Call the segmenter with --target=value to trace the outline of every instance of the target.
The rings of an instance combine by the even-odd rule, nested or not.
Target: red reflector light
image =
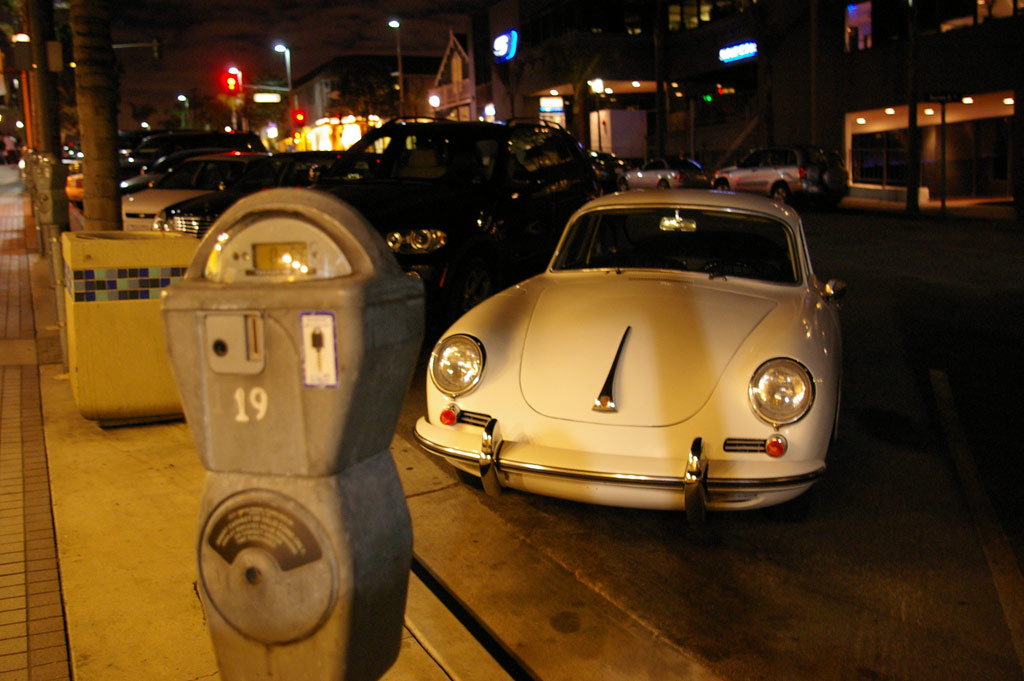
[[[441,411],[439,418],[442,424],[448,426],[454,425],[456,423],[458,415],[454,408],[449,407]]]
[[[774,457],[780,457],[785,454],[788,448],[788,444],[785,438],[779,435],[776,435],[771,437],[766,441],[765,450],[768,455]]]

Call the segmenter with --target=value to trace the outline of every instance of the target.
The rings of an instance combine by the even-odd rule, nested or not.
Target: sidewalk
[[[62,362],[47,260],[39,255],[34,228],[15,169],[0,166],[0,542],[0,681],[41,680],[111,681],[211,679],[220,678],[195,585],[194,546],[204,472],[184,422],[105,429],[79,415]],[[495,680],[509,677],[415,575],[410,575],[405,627],[399,658],[383,678],[387,681]]]

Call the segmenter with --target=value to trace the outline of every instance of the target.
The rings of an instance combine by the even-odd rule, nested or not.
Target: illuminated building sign
[[[508,62],[516,56],[518,44],[518,32],[514,30],[510,30],[497,36],[493,42],[492,49],[496,63]]]
[[[729,63],[757,56],[757,44],[752,41],[742,43],[723,48],[719,50],[719,58],[722,63]]]
[[[540,113],[564,113],[564,101],[562,97],[546,96],[544,97],[540,97]]]

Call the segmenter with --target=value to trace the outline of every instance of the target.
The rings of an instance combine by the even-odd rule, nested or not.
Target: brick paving
[[[30,218],[25,216],[26,204],[21,184],[10,168],[3,167],[0,176],[0,681],[58,681],[71,679],[66,631],[50,493],[50,484],[44,439],[30,275],[30,259],[40,257]]]

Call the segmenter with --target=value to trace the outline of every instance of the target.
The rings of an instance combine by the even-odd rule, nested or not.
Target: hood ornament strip
[[[631,328],[628,325],[620,341],[618,348],[607,377],[598,397],[594,400],[593,410],[601,412],[617,412],[617,409],[613,394],[613,386],[617,368],[625,342],[630,332]]]

